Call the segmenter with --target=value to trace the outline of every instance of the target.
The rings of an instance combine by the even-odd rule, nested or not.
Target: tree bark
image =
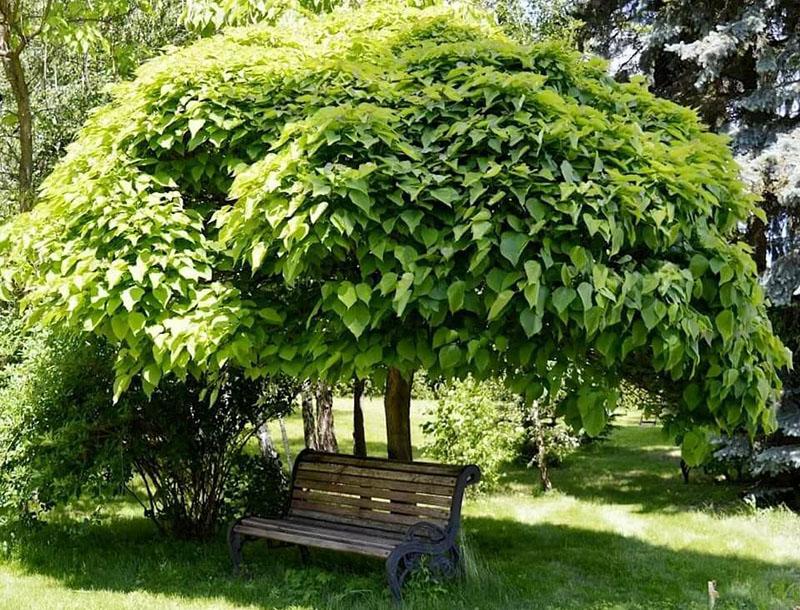
[[[265,459],[273,458],[278,455],[274,446],[268,426],[265,421],[258,429],[256,434],[259,442],[259,446],[261,454]]]
[[[543,491],[548,492],[552,490],[552,483],[549,477],[546,455],[547,451],[543,425],[541,419],[539,401],[534,401],[531,408],[531,417],[534,429],[534,433],[536,440],[537,452],[535,459],[539,471],[541,486]]]
[[[387,452],[390,459],[405,461],[413,461],[412,453],[410,415],[411,389],[413,374],[407,379],[403,377],[402,373],[396,368],[389,368],[384,400],[387,438]]]
[[[333,403],[332,388],[326,383],[321,381],[317,384],[316,397],[316,407],[318,450],[329,452],[338,453],[338,444],[335,436],[333,410]]]
[[[364,424],[364,417],[361,404],[364,388],[364,381],[359,379],[355,379],[353,385],[353,427],[354,455],[358,457],[367,457],[367,452]]]
[[[317,435],[316,419],[314,413],[313,398],[311,390],[311,384],[307,381],[303,386],[301,393],[301,408],[303,423],[304,437],[305,447],[311,449],[316,450],[319,445]]]
[[[746,241],[753,247],[753,258],[756,263],[757,271],[760,275],[767,269],[767,252],[768,248],[767,229],[765,223],[758,218],[753,216],[750,220],[746,235]]]
[[[33,122],[29,88],[25,75],[25,71],[20,56],[20,49],[11,49],[11,41],[10,26],[0,14],[0,57],[2,61],[5,75],[13,95],[17,110],[18,138],[20,153],[18,168],[18,194],[20,211],[27,211],[31,209],[33,201]]]
[[[293,462],[288,435],[283,416],[278,418],[282,441],[285,454],[286,458],[286,465],[290,471],[293,469]]]

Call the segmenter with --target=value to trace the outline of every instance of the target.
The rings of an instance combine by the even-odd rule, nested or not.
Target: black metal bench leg
[[[394,553],[387,558],[386,564],[387,578],[389,587],[393,600],[396,605],[400,605],[402,602],[402,590],[403,580],[400,573],[400,562],[402,558],[402,555]]]
[[[242,560],[242,547],[244,543],[244,538],[231,527],[228,533],[228,543],[230,556],[233,566],[233,571],[234,575],[238,575],[239,573]]]
[[[307,565],[310,561],[310,553],[308,547],[303,545],[298,545],[298,547],[303,565]]]

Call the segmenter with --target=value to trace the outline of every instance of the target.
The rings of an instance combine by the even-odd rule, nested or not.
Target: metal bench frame
[[[360,458],[339,454],[327,454],[307,449],[298,454],[292,471],[291,488],[282,517],[278,519],[262,519],[252,516],[245,516],[233,522],[228,531],[229,550],[235,573],[239,571],[242,560],[242,548],[245,542],[258,539],[298,546],[303,560],[308,560],[308,547],[327,548],[371,556],[386,557],[386,574],[391,593],[396,603],[401,600],[403,582],[427,558],[429,569],[446,577],[452,577],[464,573],[457,539],[460,522],[462,502],[466,486],[477,483],[481,476],[479,468],[473,464],[461,467],[420,462],[400,462],[375,458]],[[371,468],[377,471],[403,468],[402,473],[407,474],[438,468],[447,469],[454,482],[446,523],[421,519],[406,526],[394,525],[399,531],[383,533],[365,524],[361,529],[352,523],[342,527],[334,522],[327,525],[331,533],[343,534],[349,532],[362,539],[351,543],[315,537],[314,533],[308,533],[306,540],[302,531],[303,523],[290,520],[295,506],[303,504],[296,496],[310,490],[296,484],[299,468],[307,463],[337,466],[342,459],[341,468],[354,467],[358,470],[367,471]],[[413,512],[414,508],[425,503],[425,483],[417,483],[418,491],[402,492],[408,496],[419,495],[419,503],[402,504]],[[325,535],[326,521],[309,522],[306,527],[313,528],[317,536]],[[366,517],[377,514],[368,508],[353,509]],[[391,513],[391,499],[384,509],[381,503],[380,514],[384,517]],[[338,484],[337,473],[330,473],[330,485]],[[365,497],[366,504],[372,506],[374,498],[384,498],[380,493],[373,498]],[[344,496],[349,500],[358,500],[358,495]],[[443,495],[438,491],[440,502],[451,494]],[[282,524],[295,529],[281,530]],[[375,536],[374,546],[367,537]],[[336,491],[332,498],[340,497]]]

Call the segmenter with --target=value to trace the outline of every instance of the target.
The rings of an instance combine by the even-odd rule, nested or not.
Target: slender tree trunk
[[[285,424],[284,417],[278,418],[283,446],[286,458],[286,464],[287,468],[291,471],[293,467],[293,461],[290,448],[289,440]]]
[[[543,491],[548,492],[552,490],[552,483],[550,479],[547,464],[547,451],[543,425],[541,419],[540,406],[538,401],[534,401],[531,408],[531,417],[534,429],[534,434],[536,441],[537,453],[534,459],[539,470],[540,480]]]
[[[310,382],[305,382],[301,392],[301,408],[303,423],[304,437],[305,447],[316,450],[319,445],[317,435],[316,419],[314,414],[313,397],[311,390],[311,386]]]
[[[358,457],[367,457],[367,452],[364,424],[364,417],[361,402],[363,394],[365,382],[359,379],[355,379],[353,385],[353,425],[354,455]]]
[[[265,421],[258,429],[256,434],[259,442],[259,446],[261,454],[265,459],[273,458],[277,456],[277,452],[275,449],[268,426]]]
[[[16,107],[18,128],[18,140],[20,152],[18,168],[18,187],[19,207],[20,211],[26,211],[31,209],[33,202],[33,122],[29,88],[25,75],[24,68],[18,50],[10,48],[10,32],[0,15],[0,57],[2,61],[5,75],[13,95]]]
[[[318,448],[323,451],[335,453],[338,453],[338,444],[335,436],[333,410],[333,403],[332,388],[326,383],[321,381],[317,384],[316,395],[316,409]]]
[[[767,252],[768,248],[767,231],[766,224],[754,216],[750,220],[746,235],[746,240],[753,248],[753,257],[756,263],[757,270],[759,274],[763,273],[766,269],[767,265]]]
[[[387,438],[387,452],[390,459],[405,461],[413,461],[412,453],[410,415],[411,389],[413,374],[407,379],[403,377],[402,373],[396,368],[389,368],[384,400]]]

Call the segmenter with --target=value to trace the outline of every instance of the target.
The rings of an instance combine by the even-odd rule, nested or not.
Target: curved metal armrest
[[[404,541],[409,542],[419,542],[438,543],[447,539],[447,533],[445,529],[440,526],[428,521],[420,521],[411,525],[406,531]]]

